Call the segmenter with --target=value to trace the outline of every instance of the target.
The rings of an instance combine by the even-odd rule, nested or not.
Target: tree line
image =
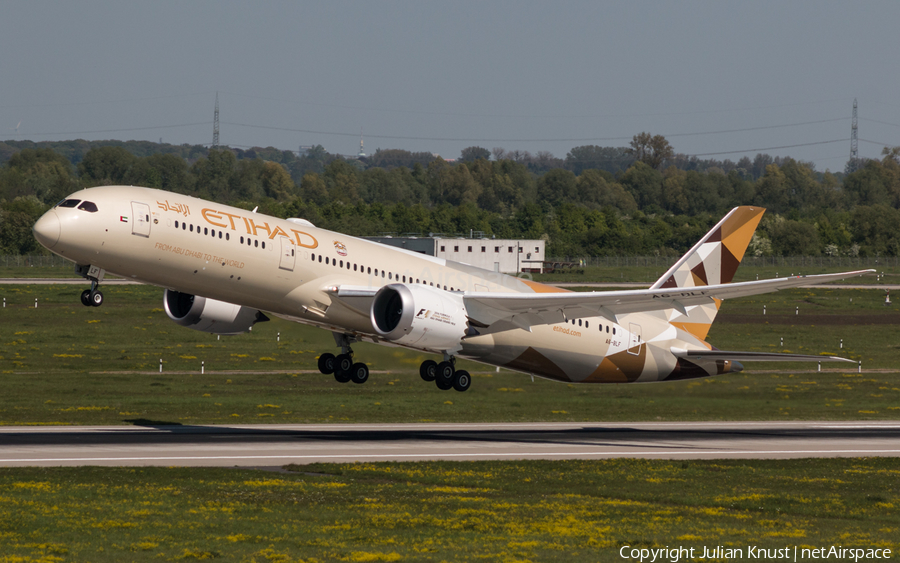
[[[234,149],[128,141],[34,143],[26,141],[0,143],[0,253],[27,254],[43,252],[30,233],[32,224],[46,209],[80,188],[111,184],[141,185],[231,204],[283,217],[303,217],[321,227],[359,236],[384,234],[453,235],[475,231],[502,238],[544,238],[549,256],[676,255],[683,253],[729,209],[738,205],[757,205],[769,209],[748,251],[757,255],[900,255],[900,149],[885,149],[883,158],[856,163],[843,172],[817,172],[812,164],[762,154],[735,162],[697,159],[676,154],[663,136],[641,133],[626,147],[575,146],[562,160],[549,153],[468,147],[452,162],[431,154],[388,149],[358,160],[330,154],[319,145],[299,154],[272,148]]]

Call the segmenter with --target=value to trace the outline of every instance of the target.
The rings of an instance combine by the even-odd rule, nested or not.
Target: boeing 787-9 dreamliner
[[[866,273],[872,270],[730,283],[765,209],[745,206],[735,208],[648,289],[595,292],[574,292],[317,228],[304,219],[282,219],[183,195],[143,187],[109,186],[78,190],[37,220],[33,230],[38,241],[52,252],[74,262],[76,271],[92,283],[80,297],[86,306],[100,306],[104,299],[99,287],[106,272],[164,288],[164,306],[169,317],[182,326],[215,334],[238,334],[271,315],[332,331],[339,354],[321,353],[317,367],[341,382],[365,383],[370,373],[367,364],[355,360],[351,346],[356,341],[395,345],[439,355],[420,364],[420,376],[443,389],[468,390],[471,374],[455,366],[458,357],[559,381],[579,383],[624,383],[680,380],[741,371],[741,361],[805,361],[842,360],[835,357],[718,350],[704,340],[723,299],[759,294],[813,283],[828,282]]]

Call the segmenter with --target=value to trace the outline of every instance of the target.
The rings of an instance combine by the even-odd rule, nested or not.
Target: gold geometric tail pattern
[[[688,288],[722,284],[731,282],[765,210],[759,207],[743,206],[732,210],[701,240],[651,287],[652,289],[667,288]],[[716,300],[714,304],[703,305],[687,308],[687,316],[673,309],[666,312],[670,323],[689,332],[704,341],[720,305],[720,301]]]

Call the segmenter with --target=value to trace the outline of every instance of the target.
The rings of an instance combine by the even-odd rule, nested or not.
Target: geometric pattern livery
[[[701,240],[650,288],[656,289],[665,288],[687,288],[723,284],[731,282],[765,210],[757,207],[744,206],[735,208],[729,213]],[[721,304],[718,300],[713,304],[703,305],[687,308],[687,316],[673,309],[666,312],[669,322],[704,341]]]
[[[652,286],[652,288],[683,288],[722,284],[731,282],[765,210],[757,207],[744,206],[735,208],[727,215],[677,263]]]

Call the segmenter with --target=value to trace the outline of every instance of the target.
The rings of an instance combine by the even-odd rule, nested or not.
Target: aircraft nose
[[[51,210],[38,219],[33,228],[34,235],[40,244],[51,250],[57,243],[60,235],[60,221],[55,211]]]

